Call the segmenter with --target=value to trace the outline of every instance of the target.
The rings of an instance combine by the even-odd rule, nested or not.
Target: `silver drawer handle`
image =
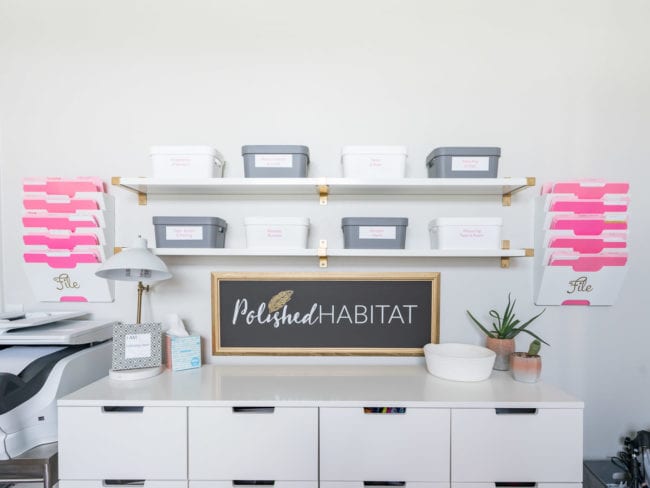
[[[232,411],[235,413],[274,413],[274,407],[232,407]]]

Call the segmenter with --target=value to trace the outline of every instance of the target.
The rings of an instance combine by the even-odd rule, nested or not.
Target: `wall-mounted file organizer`
[[[101,179],[93,177],[74,178],[27,178],[23,180],[23,204],[25,211],[22,218],[24,251],[23,255],[24,263],[31,286],[38,300],[50,302],[111,302],[114,297],[114,282],[95,277],[95,272],[103,261],[113,254],[114,240],[114,202],[112,196],[105,194],[105,186]]]
[[[543,185],[542,192],[536,203],[536,216],[534,297],[536,305],[613,305],[617,299],[628,268],[628,232],[629,184],[590,180],[556,182]]]

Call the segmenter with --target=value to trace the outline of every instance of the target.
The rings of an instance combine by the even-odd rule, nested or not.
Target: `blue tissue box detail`
[[[165,335],[166,366],[173,371],[183,370],[201,367],[201,336],[188,336],[182,337]]]

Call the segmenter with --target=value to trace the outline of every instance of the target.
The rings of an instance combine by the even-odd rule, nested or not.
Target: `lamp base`
[[[165,368],[161,365],[156,367],[142,368],[126,370],[109,370],[109,378],[113,380],[125,381],[137,380],[149,378],[156,376],[163,372]]]

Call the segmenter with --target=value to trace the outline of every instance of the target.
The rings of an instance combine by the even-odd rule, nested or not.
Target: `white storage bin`
[[[407,148],[404,146],[344,146],[342,149],[342,156],[341,160],[343,169],[343,176],[350,178],[401,178],[405,177],[406,168]]]
[[[223,158],[217,150],[209,146],[152,146],[150,152],[153,168],[153,177],[158,178],[213,178],[222,176],[224,162]]]
[[[287,217],[283,218],[271,217],[249,217],[244,219],[246,231],[246,240],[248,248],[295,248],[303,249],[307,247],[307,241],[309,226],[309,218],[295,218]]]
[[[501,245],[501,236],[502,218],[449,218],[445,217],[435,219],[429,223],[429,229],[432,249],[500,249]]]

